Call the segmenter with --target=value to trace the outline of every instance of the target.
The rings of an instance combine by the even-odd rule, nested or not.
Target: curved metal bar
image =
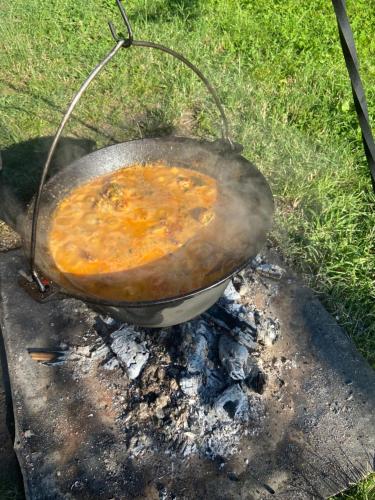
[[[182,62],[194,72],[201,80],[205,85],[207,89],[212,97],[220,113],[222,121],[222,136],[223,140],[228,142],[233,150],[234,147],[233,143],[230,138],[229,133],[229,127],[227,118],[223,107],[221,103],[217,93],[214,87],[198,68],[185,57],[181,54],[163,45],[156,43],[147,41],[139,40],[132,40],[132,46],[147,47],[156,49],[167,53],[178,59]]]
[[[37,237],[38,216],[40,208],[41,196],[53,155],[64,128],[74,109],[85,91],[92,81],[115,55],[124,44],[124,40],[120,40],[111,50],[101,62],[96,66],[82,85],[72,100],[64,116],[56,133],[48,154],[47,159],[43,168],[42,174],[33,209],[30,257],[30,261],[31,273],[41,292],[45,292],[45,287],[39,278],[35,268],[36,241]]]

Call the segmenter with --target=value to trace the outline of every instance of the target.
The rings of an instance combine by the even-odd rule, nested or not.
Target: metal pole
[[[360,77],[359,68],[359,63],[352,31],[346,11],[345,0],[332,0],[333,7],[336,15],[340,38],[342,49],[351,83],[353,97],[358,119],[362,134],[362,138],[365,152],[370,171],[374,193],[375,191],[375,146],[369,118],[367,103],[363,85]]]

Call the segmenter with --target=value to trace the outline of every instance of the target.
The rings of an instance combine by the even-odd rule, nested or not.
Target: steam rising
[[[220,188],[230,201],[218,207],[217,217],[221,220],[220,226],[214,226],[215,231],[210,233],[210,224],[205,244],[200,244],[195,248],[191,241],[184,245],[168,259],[156,261],[155,265],[163,267],[165,273],[172,272],[187,277],[191,271],[191,266],[203,265],[207,270],[220,252],[222,264],[211,270],[209,277],[210,282],[201,283],[206,286],[230,274],[256,254],[264,243],[267,232],[270,228],[273,210],[272,198],[266,182],[256,169],[240,157],[227,154],[219,154],[211,148],[192,140],[174,139],[144,140],[141,147],[137,141],[115,145],[82,158],[72,166],[62,171],[51,180],[46,191],[41,213],[37,251],[37,263],[47,275],[70,292],[83,296],[88,295],[83,286],[78,288],[76,280],[59,272],[48,251],[48,238],[51,216],[59,201],[65,197],[73,188],[101,175],[138,162],[148,163],[161,161],[168,165],[194,169],[215,178]],[[121,290],[137,278],[144,281],[145,300],[159,299],[157,285],[152,282],[153,272],[152,266],[147,265],[132,272],[125,272]],[[112,288],[110,298],[114,300],[111,279],[114,275],[108,275],[107,289]],[[189,293],[192,289],[179,289],[178,294]],[[98,278],[91,275],[90,281]],[[30,209],[27,219],[30,223]]]

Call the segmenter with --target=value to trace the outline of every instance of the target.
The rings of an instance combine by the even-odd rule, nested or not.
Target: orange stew
[[[50,253],[57,268],[67,284],[89,295],[110,300],[149,300],[175,296],[205,286],[222,275],[233,263],[224,250],[220,250],[220,230],[221,226],[219,206],[224,206],[226,197],[219,189],[215,179],[197,171],[178,167],[169,167],[162,164],[147,164],[123,168],[113,173],[99,177],[73,190],[58,206],[54,212],[48,240]]]

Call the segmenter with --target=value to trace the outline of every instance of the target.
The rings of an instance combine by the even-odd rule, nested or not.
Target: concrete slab
[[[77,377],[73,362],[50,367],[37,364],[28,354],[27,348],[73,346],[84,349],[96,341],[95,321],[96,315],[82,303],[71,299],[41,304],[35,302],[17,285],[17,271],[26,264],[21,254],[17,251],[2,255],[0,262],[1,297],[1,325],[7,356],[13,396],[16,430],[15,447],[24,477],[27,498],[36,499],[58,498],[133,499],[195,499],[199,498],[222,499],[294,499],[325,498],[343,489],[372,469],[375,446],[375,373],[361,357],[348,337],[308,289],[302,286],[288,273],[278,281],[261,278],[250,279],[249,293],[254,305],[280,320],[280,340],[261,352],[262,363],[268,380],[262,399],[266,408],[266,414],[259,432],[242,436],[239,452],[225,462],[205,459],[194,456],[185,459],[155,452],[151,455],[130,458],[127,450],[126,429],[120,424],[122,388],[118,371],[108,371],[108,375]]]

